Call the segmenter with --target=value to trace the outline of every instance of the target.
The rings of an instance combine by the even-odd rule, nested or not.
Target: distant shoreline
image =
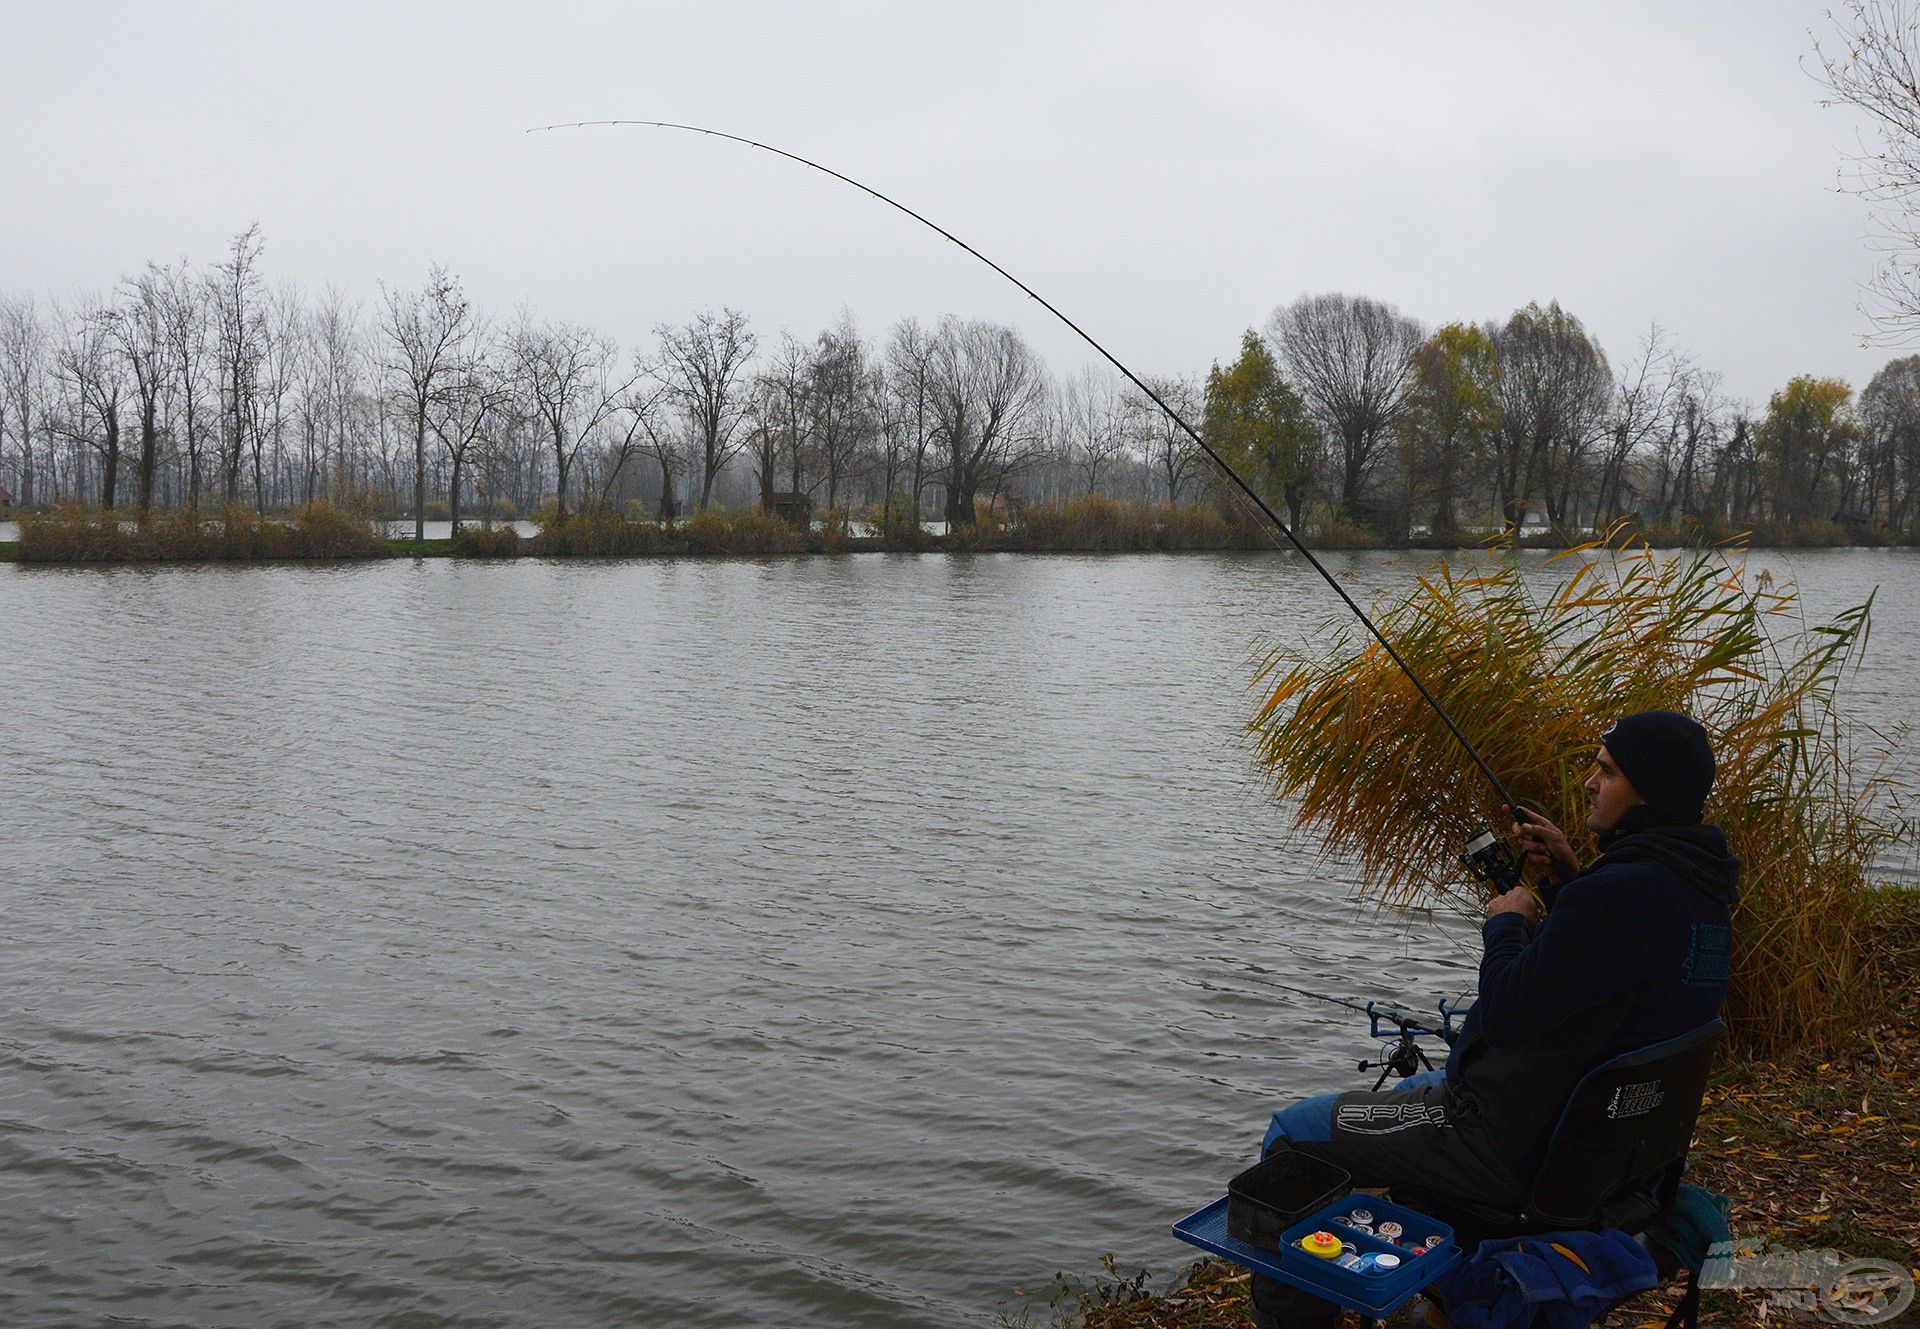
[[[524,559],[599,560],[742,559],[829,557],[867,553],[1018,554],[1144,554],[1295,553],[1290,547],[1268,543],[1168,549],[1149,545],[1067,544],[1037,547],[1014,540],[983,539],[967,543],[950,542],[946,536],[925,536],[918,544],[879,537],[844,537],[830,541],[816,535],[807,538],[805,547],[708,550],[668,549],[614,552],[594,551],[483,553],[460,549],[451,537],[416,542],[410,538],[385,540],[381,551],[371,554],[243,557],[83,557],[52,559],[21,559],[19,541],[0,541],[0,562],[43,567],[349,563],[407,559],[422,560],[461,559],[485,563],[509,563]],[[1469,552],[1487,548],[1482,541],[1449,543],[1321,542],[1309,539],[1307,545],[1316,552],[1347,553]],[[1757,550],[1868,549],[1915,549],[1913,542],[1849,542],[1751,541],[1740,542],[1743,548]],[[1543,537],[1522,539],[1520,549],[1552,553],[1570,548],[1567,544]],[[1653,544],[1656,549],[1688,547],[1674,542]]]
[[[157,511],[137,517],[122,509],[68,507],[46,515],[22,514],[19,540],[0,544],[0,559],[41,564],[334,561],[403,558],[754,557],[872,553],[1079,553],[1292,552],[1282,534],[1247,510],[1215,503],[1170,504],[1085,495],[1064,501],[1034,501],[1014,512],[984,511],[978,522],[933,532],[913,520],[856,519],[836,510],[824,524],[798,523],[759,508],[709,508],[678,521],[650,521],[605,508],[563,514],[543,513],[530,522],[470,521],[444,536],[417,540],[394,532],[397,523],[318,501],[270,516],[236,504],[214,511]],[[1602,541],[1615,546],[1643,542],[1657,549],[1736,545],[1747,548],[1915,547],[1888,530],[1825,522],[1792,527],[1766,523],[1748,531],[1709,529],[1696,522],[1635,525],[1630,518],[1603,534],[1522,526],[1511,545],[1550,553]],[[1337,519],[1316,523],[1303,542],[1313,551],[1469,551],[1489,548],[1497,538],[1485,530],[1460,530],[1450,539],[1420,531],[1396,538]]]

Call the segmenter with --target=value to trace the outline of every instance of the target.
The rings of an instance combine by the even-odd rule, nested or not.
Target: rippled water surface
[[[1262,639],[1304,640],[1330,613],[1326,590],[1282,557],[874,557],[757,562],[393,563],[336,567],[0,570],[0,871],[8,926],[0,936],[0,1310],[11,1324],[988,1326],[1061,1271],[1091,1272],[1100,1251],[1168,1273],[1186,1257],[1165,1231],[1249,1157],[1276,1097],[1350,1084],[1358,1029],[1262,982],[1427,996],[1472,985],[1470,936],[1461,925],[1386,923],[1351,906],[1249,779],[1247,660]],[[1914,556],[1840,552],[1793,560],[1819,609],[1883,586],[1874,664],[1851,685],[1864,714],[1899,720],[1915,686]],[[1376,555],[1336,560],[1361,599],[1405,584],[1419,562]]]

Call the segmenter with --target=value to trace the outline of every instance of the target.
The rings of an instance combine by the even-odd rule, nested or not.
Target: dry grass
[[[1004,547],[1036,552],[1094,552],[1265,549],[1274,546],[1275,537],[1236,509],[1227,512],[1212,504],[1175,504],[1116,499],[1090,493],[1063,501],[1030,503],[1021,510],[1018,525],[999,535],[995,541]]]
[[[677,529],[684,551],[696,554],[765,554],[802,552],[809,547],[806,536],[791,523],[756,506],[733,511],[710,508],[693,516]]]
[[[1659,706],[1688,711],[1713,733],[1721,772],[1708,811],[1746,863],[1728,1016],[1736,1045],[1749,1051],[1836,1044],[1870,1001],[1862,895],[1877,851],[1905,831],[1883,781],[1861,769],[1855,729],[1835,706],[1835,686],[1868,637],[1869,604],[1809,630],[1799,621],[1795,592],[1709,550],[1664,557],[1641,545],[1587,545],[1559,557],[1562,580],[1538,603],[1523,586],[1516,560],[1503,556],[1490,571],[1462,574],[1444,568],[1376,616],[1388,638],[1435,692],[1516,797],[1569,828],[1585,854],[1582,781],[1600,731],[1618,714]],[[1275,652],[1259,672],[1263,700],[1253,724],[1263,764],[1280,796],[1298,799],[1296,816],[1335,852],[1359,858],[1364,891],[1389,907],[1449,903],[1478,913],[1479,895],[1454,864],[1461,843],[1483,826],[1507,827],[1494,795],[1407,679],[1375,644],[1349,636],[1318,659]]]
[[[677,525],[628,518],[613,510],[601,509],[569,514],[564,520],[555,520],[513,547],[497,532],[482,542],[477,532],[469,545],[462,545],[462,552],[496,556],[518,553],[555,557],[603,557],[658,554],[779,554],[803,552],[809,548],[807,537],[786,521],[753,507],[731,512],[712,507]]]
[[[216,511],[156,513],[143,523],[119,512],[68,505],[46,515],[21,514],[21,535],[17,556],[20,562],[63,563],[199,560],[270,560],[374,558],[386,552],[373,522],[324,501],[301,506],[283,517],[263,517],[248,508],[230,506]]]
[[[576,556],[599,557],[657,553],[666,548],[670,538],[668,528],[643,520],[628,520],[611,508],[569,513],[563,519],[551,511],[538,533],[521,542],[520,550],[533,555],[563,557]]]
[[[522,553],[525,542],[514,528],[506,525],[491,527],[463,524],[451,539],[455,553],[464,557],[487,558],[515,557]]]

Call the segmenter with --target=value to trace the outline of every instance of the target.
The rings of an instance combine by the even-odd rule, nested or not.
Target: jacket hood
[[[1589,871],[1609,864],[1651,860],[1660,863],[1696,889],[1730,906],[1738,899],[1741,859],[1729,851],[1723,832],[1716,826],[1701,824],[1665,824],[1642,807],[1634,807],[1617,826],[1600,838],[1601,856],[1589,867]]]

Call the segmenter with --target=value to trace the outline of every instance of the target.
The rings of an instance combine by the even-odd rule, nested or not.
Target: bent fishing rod
[[[931,219],[873,187],[800,154],[733,133],[685,123],[645,120],[610,119],[551,124],[529,128],[528,133],[595,127],[648,127],[718,138],[776,155],[845,183],[927,227],[1003,277],[1068,328],[1153,402],[1203,453],[1325,581],[1413,685],[1487,781],[1503,805],[1518,815],[1521,807],[1434,694],[1353,597],[1257,491],[1163,397],[1065,313],[1004,267]],[[1481,880],[1510,886],[1518,883],[1522,863],[1505,841],[1486,830],[1473,838],[1461,858]]]

